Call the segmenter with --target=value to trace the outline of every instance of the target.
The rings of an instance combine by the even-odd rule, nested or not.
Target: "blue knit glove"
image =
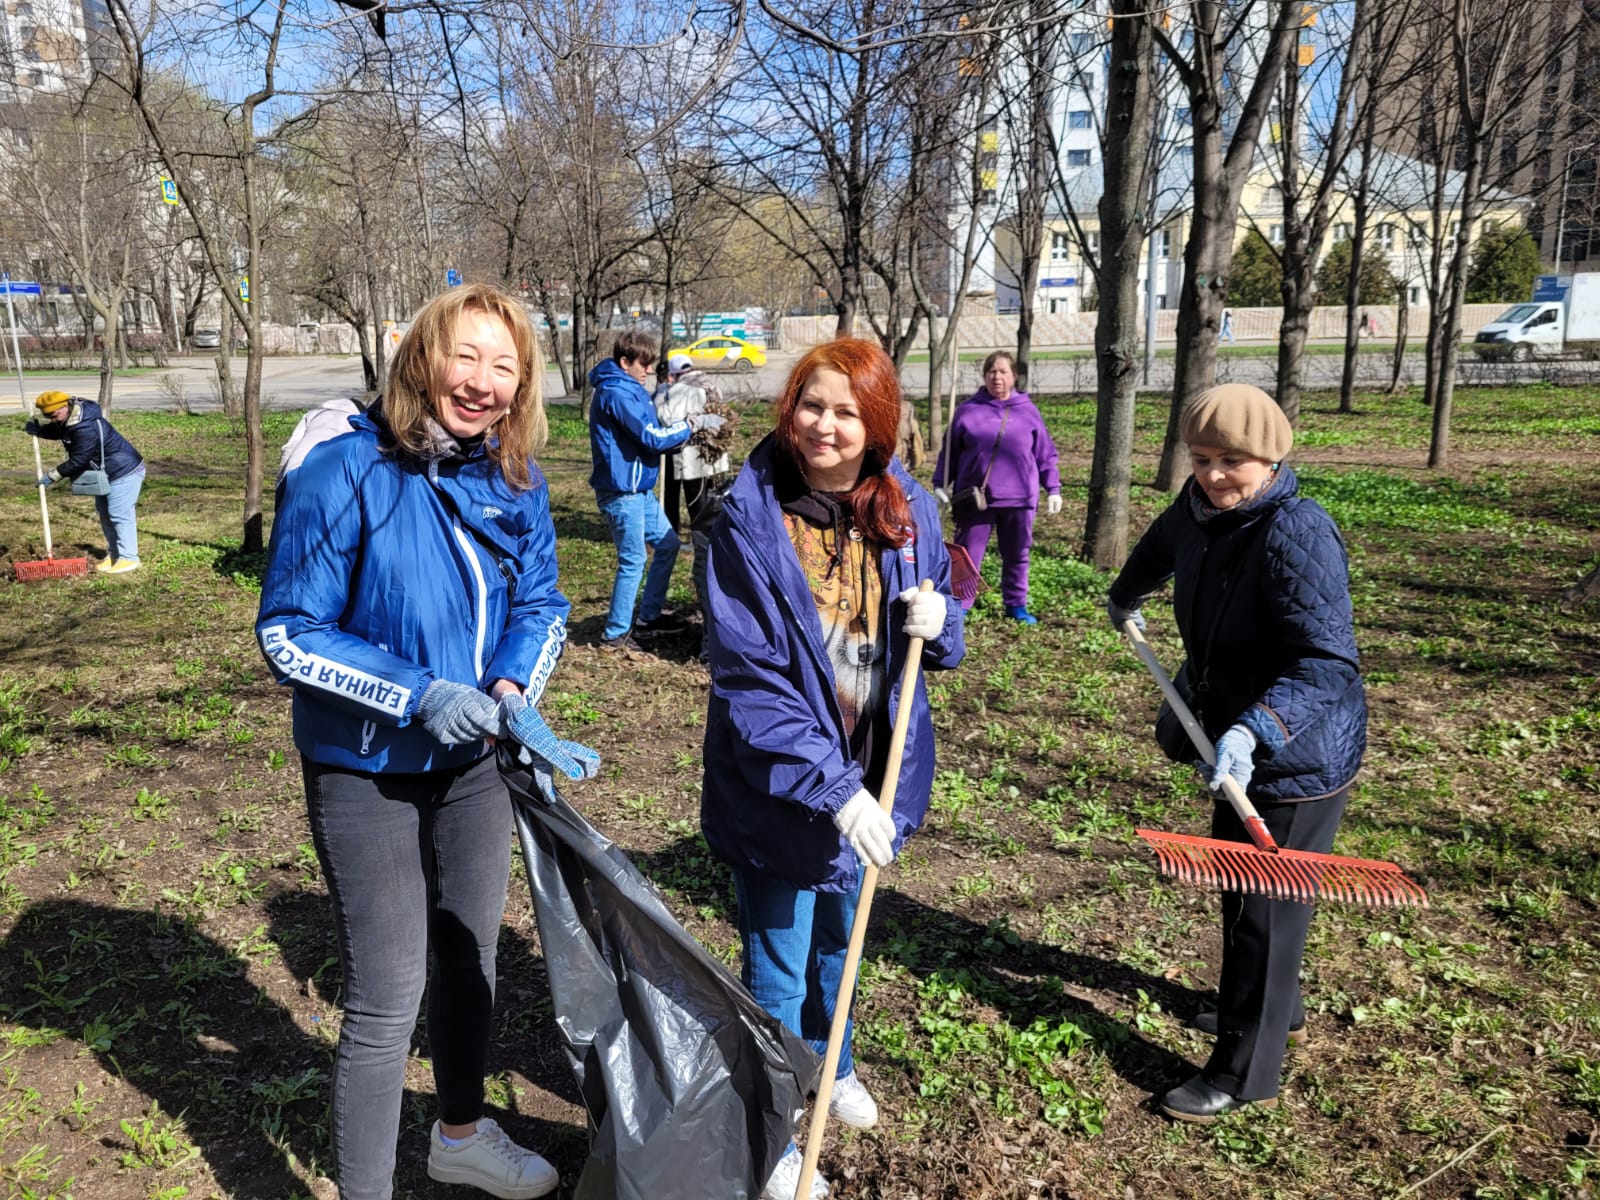
[[[1130,619],[1142,633],[1146,628],[1146,621],[1137,607],[1130,609],[1124,609],[1108,598],[1106,606],[1107,613],[1113,627],[1119,634],[1123,632],[1123,624]]]
[[[1253,754],[1258,742],[1256,735],[1243,724],[1234,724],[1218,740],[1215,747],[1216,763],[1208,785],[1212,791],[1220,790],[1224,778],[1231,775],[1242,791],[1247,788],[1254,771]]]
[[[591,778],[598,773],[601,760],[597,751],[577,743],[557,738],[533,706],[525,703],[510,716],[507,733],[531,756],[541,759],[573,780]],[[530,765],[519,752],[518,759],[524,765]]]
[[[445,745],[470,743],[499,733],[498,706],[488,695],[474,687],[442,679],[433,681],[424,693],[417,712],[428,732]]]
[[[56,482],[55,478],[47,474],[38,478],[35,485],[42,488],[47,488],[51,486]]]

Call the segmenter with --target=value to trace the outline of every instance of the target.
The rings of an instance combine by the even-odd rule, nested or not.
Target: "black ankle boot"
[[[1162,1113],[1177,1120],[1194,1123],[1207,1124],[1227,1113],[1251,1104],[1269,1108],[1278,1106],[1277,1097],[1255,1101],[1243,1101],[1212,1086],[1201,1076],[1196,1076],[1184,1084],[1168,1092],[1157,1100],[1157,1105]]]

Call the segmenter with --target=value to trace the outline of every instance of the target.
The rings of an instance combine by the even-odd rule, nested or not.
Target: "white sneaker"
[[[861,1129],[869,1129],[875,1126],[879,1119],[879,1110],[873,1098],[859,1080],[856,1072],[852,1070],[849,1074],[834,1081],[829,1104],[829,1117],[846,1125]]]
[[[780,1160],[761,1192],[760,1200],[796,1200],[796,1192],[803,1163],[803,1153],[792,1143]],[[825,1200],[829,1193],[829,1183],[817,1169],[813,1174],[808,1200]]]
[[[448,1146],[442,1141],[438,1121],[432,1126],[427,1170],[428,1176],[436,1181],[474,1186],[504,1200],[532,1200],[555,1191],[559,1183],[558,1172],[542,1157],[515,1144],[493,1119],[485,1117],[479,1120],[474,1135],[454,1146]]]

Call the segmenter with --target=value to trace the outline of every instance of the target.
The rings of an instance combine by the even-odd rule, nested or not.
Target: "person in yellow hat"
[[[77,480],[89,472],[99,472],[104,490],[92,496],[108,548],[106,557],[97,564],[97,570],[113,575],[137,570],[140,565],[135,508],[147,473],[143,458],[105,417],[98,403],[54,389],[38,394],[34,403],[38,415],[26,423],[25,432],[42,439],[62,442],[67,459],[49,470],[37,480],[37,486],[48,487],[63,479]]]

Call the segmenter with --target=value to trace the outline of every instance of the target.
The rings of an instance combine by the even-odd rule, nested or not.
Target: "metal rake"
[[[1161,873],[1185,882],[1220,890],[1262,895],[1272,899],[1309,903],[1332,900],[1375,907],[1429,906],[1426,892],[1393,863],[1287,849],[1279,846],[1236,780],[1226,777],[1221,789],[1248,832],[1253,844],[1141,829],[1135,833],[1155,849]],[[1207,765],[1215,765],[1215,749],[1134,622],[1127,619],[1121,627]]]

